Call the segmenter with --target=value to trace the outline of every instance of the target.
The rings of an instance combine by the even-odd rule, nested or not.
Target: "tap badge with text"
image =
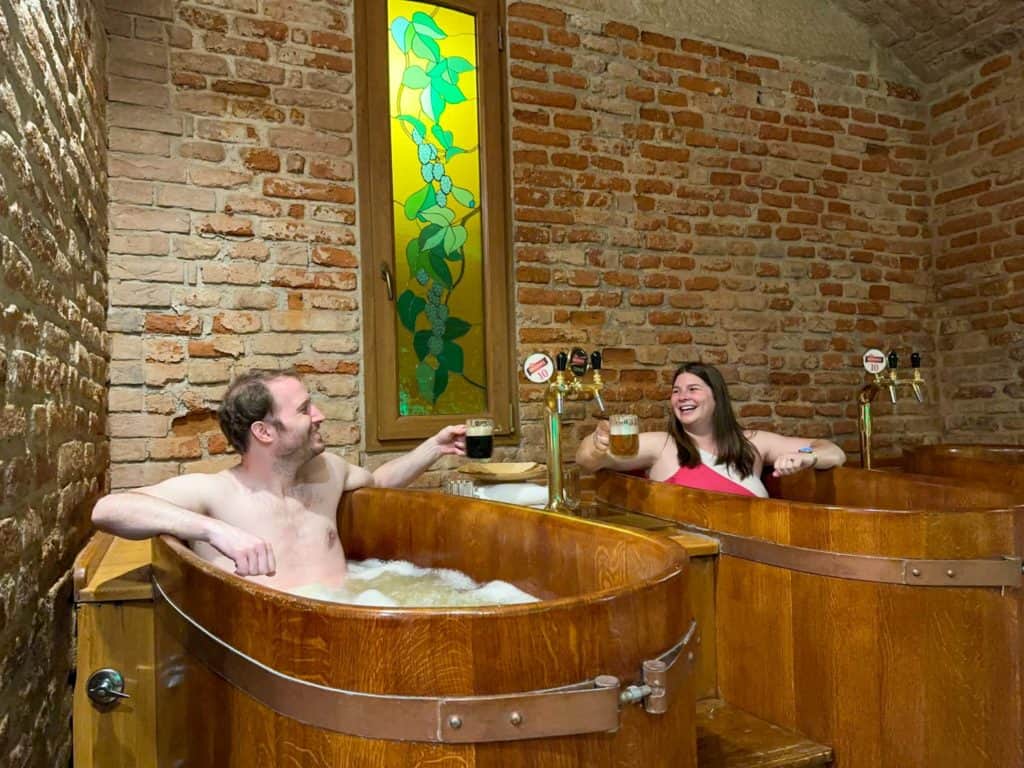
[[[543,353],[533,353],[526,358],[523,365],[523,370],[526,377],[530,382],[538,384],[545,383],[551,378],[554,372],[554,364],[551,358],[547,355]]]
[[[883,352],[878,349],[873,348],[866,351],[863,357],[863,366],[870,374],[877,374],[886,369],[886,358]]]

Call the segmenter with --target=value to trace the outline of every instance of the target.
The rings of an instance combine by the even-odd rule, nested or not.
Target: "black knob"
[[[602,366],[602,356],[600,351],[595,350],[590,356],[592,370],[596,371],[601,370]]]
[[[563,372],[566,370],[568,359],[568,354],[563,351],[559,351],[556,356],[556,368],[559,372]]]
[[[921,357],[920,353],[916,352],[911,352],[911,368],[919,368],[921,364]]]
[[[895,351],[891,351],[888,356],[888,366],[890,369],[894,369],[898,368],[899,360],[897,353]]]

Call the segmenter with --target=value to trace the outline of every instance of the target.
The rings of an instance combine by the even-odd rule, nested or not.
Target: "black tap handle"
[[[581,348],[577,347],[572,349],[569,363],[569,367],[575,376],[580,377],[584,376],[587,370],[588,360],[587,353]]]
[[[899,360],[898,356],[896,351],[891,351],[888,356],[888,366],[890,369],[894,369],[898,368]]]
[[[916,369],[921,367],[921,357],[920,353],[916,352],[911,352],[911,367]]]
[[[601,370],[602,366],[602,355],[600,351],[595,350],[591,355],[590,359],[591,361],[591,369],[595,371]]]
[[[563,373],[566,369],[568,361],[568,355],[565,351],[561,351],[556,354],[556,370]]]

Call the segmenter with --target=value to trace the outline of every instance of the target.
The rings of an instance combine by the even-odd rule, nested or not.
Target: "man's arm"
[[[208,516],[210,499],[224,490],[220,486],[223,480],[215,475],[194,474],[171,478],[158,484],[131,491],[110,494],[100,499],[93,508],[92,521],[101,530],[129,539],[143,539],[167,533],[187,542],[198,541],[206,542],[234,561],[238,575],[274,574],[276,566],[271,546],[261,539],[226,523]]]
[[[382,465],[372,473],[373,484],[379,487],[388,487],[392,488],[405,487],[432,465],[439,457],[446,455],[465,455],[465,436],[466,428],[464,424],[446,427],[408,453]]]

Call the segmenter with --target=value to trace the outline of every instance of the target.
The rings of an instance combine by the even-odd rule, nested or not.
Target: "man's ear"
[[[272,425],[264,421],[260,420],[252,423],[250,427],[250,431],[253,437],[262,444],[266,445],[272,442],[275,436],[274,430]]]

